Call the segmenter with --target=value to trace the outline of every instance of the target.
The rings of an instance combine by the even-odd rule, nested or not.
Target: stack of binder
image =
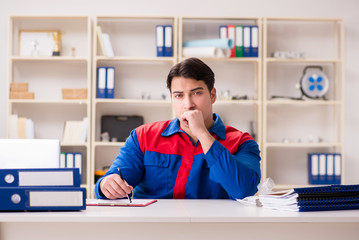
[[[331,185],[331,186],[296,188],[287,191],[275,192],[268,194],[261,194],[258,196],[251,196],[238,201],[242,203],[270,209],[290,211],[300,211],[298,212],[315,211],[340,210],[359,209],[359,185]]]
[[[59,210],[63,211],[84,210],[86,209],[86,188],[80,188],[81,180],[78,168],[67,169],[55,168],[36,168],[32,169],[0,169],[0,211],[54,211]]]

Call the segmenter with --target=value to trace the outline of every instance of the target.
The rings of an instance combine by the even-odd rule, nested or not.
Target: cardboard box
[[[62,98],[65,99],[87,99],[87,89],[85,88],[80,88],[78,89],[62,89]]]
[[[34,99],[34,92],[10,92],[10,99]]]
[[[10,91],[13,92],[28,92],[28,83],[18,83],[12,82],[10,86]]]

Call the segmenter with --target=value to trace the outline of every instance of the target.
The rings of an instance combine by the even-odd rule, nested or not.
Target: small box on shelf
[[[62,98],[65,99],[87,99],[87,89],[85,88],[71,89],[67,89],[63,88],[62,91]]]

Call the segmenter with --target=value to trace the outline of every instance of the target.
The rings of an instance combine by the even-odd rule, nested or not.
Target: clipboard
[[[87,199],[86,201],[86,205],[89,206],[105,206],[124,207],[144,207],[156,202],[158,201],[154,199],[132,199],[132,203],[129,203],[128,199],[118,199],[114,200],[104,199]]]

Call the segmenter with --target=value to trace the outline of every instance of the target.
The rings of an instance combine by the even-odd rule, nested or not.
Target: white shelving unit
[[[230,125],[244,132],[251,132],[251,121],[253,126],[256,139],[261,146],[261,115],[261,52],[262,44],[259,40],[259,57],[253,57],[216,58],[200,58],[211,67],[215,74],[215,87],[217,90],[217,100],[214,105],[214,112],[218,113],[226,125]],[[257,25],[259,30],[259,39],[261,39],[262,27],[262,18],[219,17],[179,17],[179,62],[185,59],[182,54],[182,43],[186,41],[219,38],[219,27],[222,25]],[[230,96],[234,96],[247,97],[243,100],[230,100],[223,97],[226,91],[230,93]]]
[[[35,138],[48,139],[52,138],[61,140],[65,121],[72,120],[81,120],[86,116],[90,121],[91,101],[90,103],[91,85],[91,22],[89,16],[11,16],[9,25],[8,76],[9,90],[11,82],[25,82],[29,84],[29,91],[35,93],[35,98],[30,100],[22,99],[12,99],[8,98],[8,115],[16,114],[20,117],[26,117],[34,120],[35,130]],[[60,56],[20,56],[19,48],[20,36],[19,32],[24,30],[37,32],[53,30],[60,31],[62,35],[62,39],[61,43],[62,47]],[[63,144],[60,151],[69,152],[81,152],[83,155],[82,170],[82,186],[89,190],[90,166],[90,130],[88,130],[87,142],[76,144]],[[79,100],[62,100],[61,88],[88,88],[88,95],[87,99]]]
[[[94,41],[93,50],[93,78],[92,93],[93,97],[92,104],[92,119],[93,123],[92,128],[92,174],[91,182],[94,183],[94,171],[111,165],[119,151],[119,148],[123,146],[125,142],[101,142],[101,116],[106,115],[136,115],[143,116],[144,123],[148,123],[173,118],[168,91],[166,88],[166,78],[170,69],[177,61],[177,21],[176,17],[164,16],[96,16],[94,22],[94,26],[93,37]],[[115,95],[114,99],[100,99],[96,98],[97,80],[97,66],[111,66],[115,67]],[[173,57],[157,57],[156,53],[155,30],[156,25],[173,25]],[[110,58],[103,56],[97,38],[96,26],[101,26],[102,33],[109,33],[115,56]],[[167,96],[164,100],[161,95]]]
[[[344,27],[342,19],[277,18],[264,18],[263,23],[263,144],[262,155],[263,153],[262,167],[263,179],[270,176],[276,183],[278,188],[304,187],[308,185],[308,171],[307,154],[313,152],[334,152],[343,153],[343,115],[344,104],[343,100],[344,76]],[[326,99],[309,99],[305,97],[301,100],[288,100],[287,97],[299,98],[302,92],[296,86],[299,82],[306,66],[321,66],[329,79],[329,89],[326,95]],[[301,53],[305,53],[305,58],[291,59],[272,58],[272,52],[281,51]],[[344,155],[342,154],[341,170],[342,184],[344,177]],[[273,100],[272,96],[282,96]]]

